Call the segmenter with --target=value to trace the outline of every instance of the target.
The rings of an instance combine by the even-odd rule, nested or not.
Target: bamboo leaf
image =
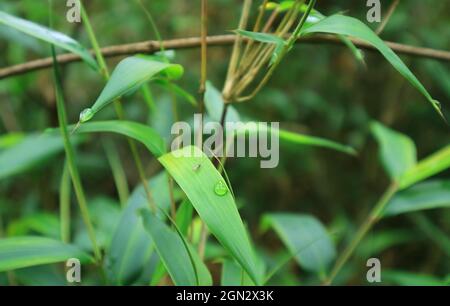
[[[138,214],[138,210],[148,207],[148,200],[142,185],[139,185],[132,193],[128,200],[119,222],[114,231],[110,246],[106,249],[105,264],[108,277],[113,284],[124,285],[132,284],[137,280],[153,253],[153,242],[151,238],[144,229],[142,221]],[[155,202],[162,210],[168,210],[170,203],[168,181],[167,173],[162,172],[148,181]]]
[[[183,67],[179,65],[162,62],[158,61],[151,57],[140,55],[126,58],[120,62],[112,73],[111,77],[92,107],[84,110],[80,115],[80,122],[85,122],[91,119],[100,110],[115,100],[135,90],[154,77],[162,73],[170,79],[177,79],[181,77],[183,73]]]
[[[96,62],[87,49],[82,46],[75,40],[64,34],[21,18],[10,15],[0,10],[0,24],[11,27],[26,34],[47,42],[78,55],[90,66],[97,71],[98,67]]]
[[[422,183],[402,191],[395,195],[384,210],[384,216],[393,216],[401,214],[430,209],[450,207],[450,181],[446,180],[441,180],[439,181],[431,181]]]
[[[60,135],[45,133],[43,134],[35,134],[27,136],[17,144],[1,151],[0,152],[0,179],[2,179],[19,174],[41,164],[45,161],[64,150],[64,146],[62,138]],[[73,138],[73,143],[76,144],[82,141],[80,137]]]
[[[417,161],[415,144],[410,138],[405,135],[392,130],[377,122],[373,122],[371,125],[371,129],[379,144],[379,155],[382,163],[387,173],[388,173],[392,180],[399,181],[408,170],[414,168]]]
[[[106,132],[115,133],[123,135],[141,142],[149,151],[157,157],[163,155],[166,151],[164,141],[154,129],[139,123],[127,121],[99,121],[97,122],[87,123],[80,126],[77,130],[78,133],[83,133]]]
[[[159,85],[169,91],[171,91],[176,94],[191,105],[195,107],[197,106],[197,101],[193,95],[192,95],[181,87],[166,79],[157,79],[153,82],[155,82],[155,84]]]
[[[237,264],[234,260],[230,259],[224,259],[222,265],[221,282],[221,286],[254,286],[253,282],[239,264]]]
[[[446,286],[445,282],[435,277],[430,275],[420,274],[402,271],[394,270],[383,271],[383,282],[401,286]]]
[[[274,229],[288,249],[294,256],[300,266],[307,270],[321,274],[325,273],[328,266],[334,259],[336,255],[336,250],[324,226],[313,216],[296,214],[286,214],[278,213],[265,215],[262,222],[263,229],[270,227]]]
[[[305,145],[326,148],[335,150],[344,153],[352,155],[356,155],[358,153],[352,147],[345,145],[340,144],[333,141],[317,137],[300,134],[281,129],[270,128],[266,125],[260,125],[256,122],[247,122],[245,125],[235,131],[236,135],[248,134],[253,135],[257,135],[261,132],[266,132],[276,136],[278,135],[280,140],[290,143],[298,145]]]
[[[439,102],[432,98],[432,97],[422,84],[411,71],[395,53],[367,26],[362,22],[354,18],[341,15],[333,15],[322,20],[312,25],[306,26],[302,29],[302,35],[317,33],[327,33],[354,37],[362,40],[374,46],[399,73],[427,99],[443,119],[444,117]]]
[[[56,239],[60,238],[60,224],[58,219],[56,215],[45,213],[39,213],[27,216],[26,216],[14,221],[10,222],[8,226],[7,231],[8,236],[23,236],[28,235],[32,233],[43,235],[52,238]]]
[[[236,33],[242,36],[259,42],[272,44],[276,45],[285,44],[285,41],[280,37],[269,33],[253,32],[239,29],[235,31]]]
[[[208,227],[210,231],[241,265],[257,285],[260,278],[257,271],[253,250],[233,198],[227,187],[223,178],[211,162],[203,152],[197,148],[191,146],[162,156],[158,159],[186,194],[199,215]],[[201,165],[197,170],[198,165]]]
[[[176,223],[182,234],[186,236],[188,232],[189,227],[192,221],[193,213],[193,207],[189,200],[184,200],[180,205],[178,209],[177,208],[176,219]]]
[[[166,224],[147,209],[141,210],[144,226],[153,239],[157,251],[169,274],[176,285],[194,286],[197,285],[212,285],[212,280],[208,270],[192,247],[188,246],[183,237],[176,232],[170,229]]]
[[[83,263],[93,263],[93,258],[79,249],[72,245],[66,244],[56,240],[40,237],[15,237],[13,238],[0,239],[0,272],[39,265],[61,262],[71,258],[77,258]]]
[[[450,146],[447,146],[426,158],[422,160],[414,167],[410,169],[404,174],[399,183],[401,189],[404,189],[439,173],[446,170],[450,167]]]

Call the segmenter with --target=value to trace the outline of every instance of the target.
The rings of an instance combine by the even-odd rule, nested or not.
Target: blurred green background
[[[286,58],[264,90],[252,101],[235,106],[244,117],[267,122],[277,121],[287,129],[334,140],[355,147],[360,154],[355,158],[324,149],[281,146],[280,165],[275,169],[260,169],[257,159],[233,159],[226,164],[242,214],[258,244],[273,252],[282,252],[282,245],[273,234],[261,234],[258,228],[260,215],[269,212],[293,212],[310,213],[326,224],[339,246],[351,236],[388,184],[388,179],[378,160],[377,146],[368,129],[369,121],[375,119],[411,137],[417,144],[419,159],[449,144],[448,128],[421,95],[408,83],[377,53],[365,51],[366,67],[359,65],[345,47],[326,44],[298,44]],[[366,254],[380,257],[384,268],[444,277],[450,273],[450,260],[414,217],[407,215],[389,219],[376,226],[347,270],[357,271],[348,282],[358,284],[365,273]],[[58,126],[51,69],[0,80],[0,134],[35,132]],[[57,211],[59,183],[64,163],[62,154],[25,173],[0,181],[0,209],[3,229],[21,217],[41,211]],[[450,1],[422,0],[408,0],[401,3],[382,35],[382,39],[418,46],[450,50]],[[113,45],[155,39],[147,19],[135,1],[99,0],[87,2],[87,7],[101,46]],[[146,0],[146,5],[154,17],[164,39],[199,36],[199,1],[161,0]],[[97,140],[93,138],[79,147],[79,165],[84,185],[89,198],[107,198],[118,201],[114,183],[103,149]],[[70,122],[76,122],[80,111],[92,104],[104,84],[101,78],[84,64],[76,63],[63,67],[64,85]],[[450,62],[400,56],[435,98],[442,102],[445,114],[450,115]],[[49,46],[5,27],[0,27],[0,66],[5,67],[49,55]],[[139,94],[125,100],[126,118],[149,124],[168,136],[172,120],[170,96],[156,86],[154,92],[160,113],[150,114]],[[241,1],[212,0],[209,5],[210,15],[209,34],[226,34],[237,27]],[[22,0],[18,1],[1,1],[0,9],[44,25],[48,23],[48,7],[42,1]],[[179,84],[193,95],[197,94],[199,83],[200,51],[195,49],[177,51],[175,62],[184,65],[186,73]],[[222,88],[231,51],[230,47],[213,47],[209,49],[208,77],[216,87]],[[367,10],[364,1],[319,1],[317,9],[327,15],[341,11],[364,21]],[[75,38],[86,46],[90,45],[82,24],[69,24],[65,19],[65,1],[56,1],[55,29]],[[131,189],[139,183],[125,139],[115,138],[120,150],[121,158],[125,165]],[[424,213],[426,218],[450,236],[450,210],[441,209]],[[141,147],[148,177],[160,170],[159,164]],[[181,118],[190,118],[194,109],[179,102]],[[287,273],[278,277],[280,283],[295,283]],[[114,118],[112,107],[100,114],[100,118]],[[120,58],[107,61],[112,69]],[[391,1],[382,1],[384,10]],[[442,177],[450,177],[448,170]],[[374,30],[378,24],[370,24]]]

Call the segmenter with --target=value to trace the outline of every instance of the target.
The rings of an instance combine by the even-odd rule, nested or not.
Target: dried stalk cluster
[[[258,41],[244,36],[239,33],[234,45],[231,57],[226,80],[222,93],[225,103],[242,102],[252,99],[264,86],[270,78],[276,68],[298,38],[301,30],[316,1],[312,0],[305,7],[305,0],[297,0],[288,8],[277,6],[267,0],[265,0],[259,7],[259,12],[254,25],[251,31],[267,34],[285,41],[282,49],[278,50],[276,44]],[[242,12],[238,30],[247,30],[252,4],[252,0],[244,0]],[[291,30],[295,26],[292,34],[289,34]],[[272,12],[266,16],[267,11]],[[276,57],[274,57],[274,52],[277,52]],[[281,17],[281,21],[277,22]]]

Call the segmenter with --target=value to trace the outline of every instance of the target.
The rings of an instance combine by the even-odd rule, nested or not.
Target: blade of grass
[[[70,239],[70,214],[71,182],[70,173],[68,164],[65,162],[62,176],[60,186],[60,220],[61,240],[65,243],[69,243]]]
[[[91,241],[93,248],[96,260],[101,261],[101,253],[96,240],[95,234],[88,210],[86,198],[77,167],[76,166],[75,155],[73,147],[69,138],[69,134],[67,128],[67,120],[64,100],[62,92],[62,87],[60,75],[57,64],[55,48],[52,44],[52,52],[54,72],[55,90],[59,125],[61,134],[63,138],[64,146],[66,154],[66,158],[75,192],[79,205],[83,220],[87,228],[89,237]]]
[[[50,238],[25,236],[26,237],[17,237],[0,239],[0,272],[13,270],[28,267],[53,263],[62,262],[70,258],[78,258],[81,263],[93,263],[93,258],[75,246],[66,244]]]
[[[125,207],[127,200],[129,196],[129,190],[127,181],[125,171],[120,160],[120,158],[117,152],[117,149],[112,141],[108,140],[103,140],[103,146],[111,169],[119,197],[120,202],[122,207]]]

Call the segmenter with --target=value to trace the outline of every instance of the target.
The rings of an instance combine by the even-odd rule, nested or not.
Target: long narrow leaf
[[[39,265],[61,262],[71,258],[77,258],[83,263],[93,263],[93,258],[74,246],[66,244],[56,240],[40,237],[16,237],[12,238],[0,239],[0,272]]]
[[[265,229],[270,226],[275,230],[289,250],[295,257],[300,266],[306,269],[323,275],[329,265],[334,259],[336,255],[335,247],[332,242],[329,235],[323,225],[315,218],[309,215],[287,214],[278,213],[266,215],[263,220],[263,228]]]
[[[233,198],[227,187],[223,178],[205,154],[196,147],[185,147],[185,148],[162,156],[158,159],[186,194],[194,207],[211,232],[241,265],[246,271],[255,283],[258,284],[260,279],[256,268],[253,250]]]
[[[80,56],[88,65],[95,69],[99,69],[96,62],[87,49],[82,46],[75,40],[64,34],[21,18],[16,17],[0,11],[0,24],[11,27],[26,34],[55,45],[56,46],[76,54]]]
[[[198,254],[190,247],[186,243],[181,236],[171,229],[161,220],[147,209],[141,211],[144,225],[150,235],[151,235],[158,253],[172,279],[176,285],[185,285],[189,286],[200,285],[211,285],[212,281],[208,271],[199,258]]]
[[[392,180],[399,181],[408,170],[414,167],[417,161],[417,156],[415,144],[410,138],[405,135],[392,130],[377,122],[373,122],[371,125],[371,129],[378,142],[380,147],[379,151],[379,155],[385,169],[390,176]]]
[[[77,131],[79,133],[107,132],[120,134],[136,140],[140,142],[146,146],[149,151],[157,157],[161,156],[166,152],[165,145],[164,141],[155,130],[142,124],[128,121],[100,121],[98,122],[87,123],[80,126]]]
[[[447,180],[443,181],[431,181],[422,183],[400,192],[394,196],[387,206],[384,211],[384,216],[391,216],[423,210],[450,207],[450,181]]]
[[[96,113],[113,101],[136,90],[146,82],[159,74],[163,73],[170,79],[176,79],[182,76],[183,72],[183,67],[179,65],[162,62],[154,60],[154,58],[140,55],[129,57],[121,61],[113,72],[111,77],[92,107],[85,110],[80,114],[80,121],[83,122],[90,120]]]
[[[23,172],[36,166],[42,165],[44,161],[48,160],[64,150],[64,146],[62,138],[60,135],[50,134],[43,133],[45,134],[38,134],[26,136],[24,140],[13,146],[0,152],[0,179],[6,178]],[[76,136],[73,140],[73,144],[78,144],[82,139]]]
[[[424,180],[446,170],[450,167],[450,145],[444,148],[417,163],[417,165],[405,173],[399,183],[402,190],[414,184]]]
[[[432,105],[437,112],[443,117],[444,117],[441,110],[440,103],[434,99],[432,97],[422,84],[411,71],[395,53],[367,26],[362,22],[357,19],[351,17],[340,15],[333,15],[322,20],[317,23],[302,29],[302,35],[317,33],[326,33],[351,36],[362,40],[370,44],[376,48],[402,76],[410,82]]]

